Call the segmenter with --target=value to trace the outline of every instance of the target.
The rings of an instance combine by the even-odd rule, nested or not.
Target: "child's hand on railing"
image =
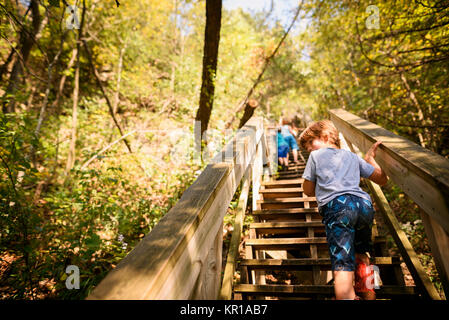
[[[375,158],[377,149],[378,147],[382,142],[383,141],[378,141],[372,145],[370,149],[369,149],[365,155],[365,158]]]
[[[375,160],[376,153],[378,146],[383,142],[381,141],[376,141],[367,152],[365,155],[365,161],[366,161],[374,167],[374,171],[373,172],[369,178],[372,181],[382,186],[386,184],[388,180],[388,178],[384,170],[379,166]]]

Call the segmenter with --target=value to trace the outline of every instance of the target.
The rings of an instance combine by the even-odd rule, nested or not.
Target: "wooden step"
[[[277,172],[281,173],[296,172],[303,172],[305,169],[305,167],[295,167],[297,166],[293,167],[289,166],[287,170],[281,170]]]
[[[234,292],[249,295],[284,296],[309,297],[313,297],[316,295],[323,295],[329,297],[334,297],[334,285],[289,285],[267,284],[263,285],[243,284],[239,284],[234,286]],[[418,292],[415,286],[381,286],[380,289],[375,290],[377,299],[394,298],[419,298]]]
[[[327,245],[326,237],[307,237],[303,238],[278,238],[256,239],[246,239],[245,246],[252,246],[256,250],[293,250],[299,247],[297,246],[312,245]]]
[[[294,250],[300,247],[298,246],[317,245],[327,247],[327,241],[326,237],[302,237],[300,238],[250,238],[245,240],[245,246],[250,246],[256,250]],[[376,237],[374,243],[375,246],[378,240]]]
[[[276,172],[280,173],[297,172],[303,173],[305,169],[305,167],[301,167],[293,166],[294,167],[289,166],[287,170],[279,170]]]
[[[259,230],[260,229],[285,229],[283,228],[292,229],[316,228],[320,228],[324,227],[324,223],[323,225],[322,222],[318,220],[313,220],[315,221],[284,221],[264,222],[251,223],[250,228]]]
[[[312,270],[313,267],[317,266],[324,271],[331,270],[331,260],[328,258],[320,258],[316,259],[310,258],[303,258],[301,259],[244,259],[240,261],[240,266],[245,266],[249,269],[270,270]],[[374,257],[372,263],[380,268],[396,266],[401,264],[399,257]]]
[[[301,187],[303,182],[304,182],[304,179],[300,178],[296,179],[282,180],[266,181],[265,181],[260,184],[266,188],[266,189],[271,188],[280,188],[297,187]]]
[[[309,221],[311,222],[303,221],[287,221],[285,222],[272,222],[252,223],[250,224],[250,228],[258,229],[273,228],[295,228],[320,227],[324,227],[324,223],[323,225],[322,222],[318,221]]]
[[[308,228],[313,228],[316,232],[321,233],[325,233],[325,227],[319,219],[314,221],[289,221],[271,222],[251,223],[249,227],[252,229],[256,230],[258,235],[263,234],[294,234],[303,235],[303,233],[308,232]]]
[[[302,213],[300,214],[307,213],[317,213],[319,212],[317,207],[312,207],[314,208],[295,208],[275,209],[268,209],[256,210],[252,211],[253,216],[254,215],[267,215],[274,214],[272,215],[281,214],[295,214]]]
[[[290,166],[286,169],[288,170],[281,170],[278,172],[301,172],[299,171],[303,172],[305,170],[305,166]]]
[[[302,177],[302,173],[282,173],[278,172],[277,175],[277,180],[294,180]]]
[[[301,187],[294,187],[290,188],[278,188],[264,189],[260,189],[259,192],[265,195],[266,194],[281,193],[279,194],[288,193],[297,193],[302,192],[305,190]]]
[[[279,188],[265,189],[261,189],[260,188],[259,193],[263,195],[264,199],[275,198],[276,198],[297,197],[302,195],[304,191],[302,187],[297,187],[293,188]]]
[[[317,206],[312,208],[295,208],[273,209],[268,209],[256,210],[252,212],[252,215],[259,218],[261,220],[291,220],[295,219],[296,220],[301,218],[305,220],[307,214],[312,214],[312,220],[317,220],[321,221],[322,217],[319,215]]]
[[[257,203],[260,204],[266,204],[285,203],[291,203],[310,202],[316,202],[316,197],[296,197],[292,198],[278,198],[263,200],[258,200]]]
[[[290,162],[289,169],[305,169],[306,165],[305,163],[303,164],[292,164],[290,161],[289,164]]]
[[[305,171],[303,170],[307,167],[305,165],[303,166],[288,166],[288,170],[300,170]],[[283,172],[285,172],[284,170]]]
[[[298,208],[305,207],[304,203],[308,202],[311,207],[317,207],[316,197],[296,197],[294,198],[271,198],[263,200],[257,200],[257,204],[260,204],[261,209],[271,209],[292,208]]]

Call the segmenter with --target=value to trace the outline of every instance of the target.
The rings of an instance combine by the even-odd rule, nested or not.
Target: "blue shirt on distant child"
[[[278,153],[278,157],[285,158],[283,157],[287,157],[287,153],[289,152],[289,146],[288,144],[283,137],[279,131],[277,134]]]

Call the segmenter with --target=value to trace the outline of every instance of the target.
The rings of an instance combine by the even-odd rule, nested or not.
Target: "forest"
[[[0,10],[0,299],[84,299],[103,278],[145,237],[195,180],[216,152],[221,150],[225,132],[235,132],[252,116],[261,116],[277,123],[283,116],[296,119],[298,127],[305,127],[305,118],[316,120],[329,118],[328,109],[342,108],[449,159],[449,3],[443,0],[354,1],[348,0],[313,0],[285,1],[292,5],[280,15],[275,13],[280,1],[265,1],[266,7],[229,8],[226,0],[103,1],[95,0],[1,0]],[[382,188],[434,285],[442,294],[442,287],[429,247],[417,205],[391,181]],[[72,265],[79,266],[81,282],[78,291],[66,288],[66,267]],[[200,160],[190,157],[195,147],[190,137],[201,135],[205,152]]]

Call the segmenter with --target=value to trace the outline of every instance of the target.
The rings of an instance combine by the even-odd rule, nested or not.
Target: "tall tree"
[[[77,57],[75,73],[74,81],[73,96],[72,121],[71,138],[69,150],[66,167],[66,173],[70,171],[73,167],[75,160],[75,152],[77,135],[78,115],[78,109],[79,87],[79,82],[80,60],[80,49],[82,39],[86,8],[85,0],[83,0],[83,5],[81,23],[78,33],[77,41],[76,46],[76,53]]]
[[[20,36],[18,46],[18,51],[20,54],[13,64],[12,70],[9,79],[8,86],[3,98],[6,98],[2,108],[4,113],[15,111],[15,97],[12,96],[16,93],[18,84],[24,68],[27,62],[32,48],[36,40],[36,36],[40,29],[42,19],[39,10],[39,1],[35,0],[31,0],[29,3],[29,8],[32,14],[31,30],[26,26],[25,21],[21,26]]]
[[[216,75],[221,24],[222,4],[222,0],[206,0],[206,22],[204,42],[203,64],[202,79],[202,83],[200,95],[199,107],[196,114],[195,120],[200,122],[200,136],[202,137],[208,126],[212,110],[214,98],[215,84],[214,82]],[[198,132],[195,132],[195,136],[197,136]],[[196,143],[200,143],[201,140]]]

